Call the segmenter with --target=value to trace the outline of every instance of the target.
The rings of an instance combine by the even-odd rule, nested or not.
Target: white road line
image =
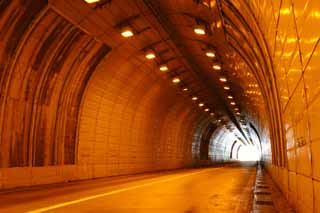
[[[30,211],[26,212],[27,213],[40,213],[48,211],[67,206],[83,202],[99,198],[115,194],[123,192],[140,188],[153,185],[155,184],[167,182],[189,176],[194,175],[201,173],[212,172],[210,171],[215,170],[219,168],[213,168],[215,169],[205,170],[207,171],[194,172],[190,174],[181,175],[176,177],[169,178],[162,180],[152,182],[135,186],[124,188],[117,190],[112,191],[104,193],[86,197],[79,199],[62,203],[46,207]]]

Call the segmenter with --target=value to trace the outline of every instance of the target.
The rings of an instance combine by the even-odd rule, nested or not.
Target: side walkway
[[[272,179],[268,174],[261,166],[262,165],[258,165],[256,179],[254,188],[254,192],[253,207],[252,213],[293,213],[295,212],[295,210],[289,206],[287,201],[281,192],[278,188],[274,183]]]

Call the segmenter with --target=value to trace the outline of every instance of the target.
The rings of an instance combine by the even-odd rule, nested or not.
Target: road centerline
[[[41,208],[34,210],[28,211],[25,213],[40,213],[60,208],[67,206],[76,204],[95,199],[119,193],[136,189],[153,185],[160,183],[162,183],[167,182],[186,177],[202,173],[210,172],[213,170],[215,170],[219,168],[215,168],[209,170],[190,173],[191,174],[186,174],[161,180],[151,182],[134,186],[124,188],[104,193],[89,196],[82,198],[53,205],[46,207]]]

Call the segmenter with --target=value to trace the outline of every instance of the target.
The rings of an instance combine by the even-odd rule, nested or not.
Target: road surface
[[[141,212],[157,212],[166,213],[173,212],[196,213],[212,212],[216,213],[223,212],[249,212],[252,206],[252,188],[255,176],[255,167],[250,164],[235,164],[223,167],[198,169],[179,170],[167,172],[155,173],[91,180],[29,188],[21,191],[0,192],[0,213],[29,212],[59,212],[63,213],[80,212],[92,213],[101,212],[126,212],[130,213]]]

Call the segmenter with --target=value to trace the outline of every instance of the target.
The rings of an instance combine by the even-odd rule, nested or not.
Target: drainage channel
[[[264,169],[263,170],[260,164],[257,167],[256,179],[255,184],[253,191],[254,198],[253,199],[253,207],[251,213],[275,213],[279,212],[293,213],[295,212],[290,206],[289,207],[285,198],[273,182],[271,178]]]

